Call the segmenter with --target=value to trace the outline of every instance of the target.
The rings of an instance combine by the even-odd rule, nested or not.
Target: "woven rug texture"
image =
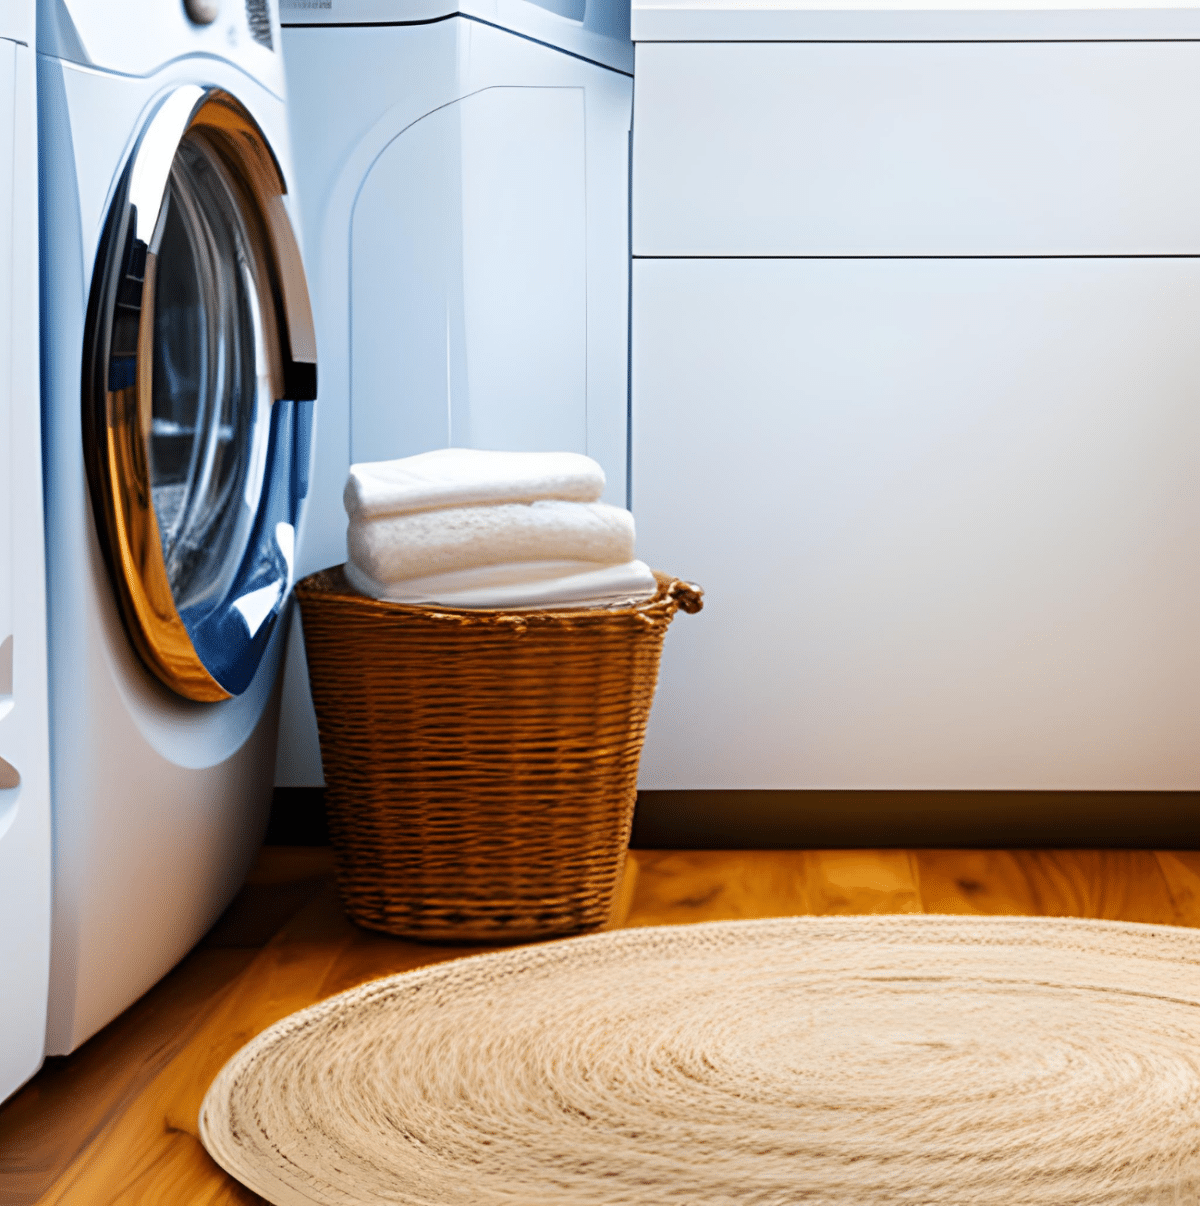
[[[277,1023],[232,1058],[209,1089],[201,1114],[201,1137],[218,1164],[277,1206],[401,1203],[411,1206],[695,1206],[876,1203],[1020,1206],[1200,1202],[1200,933],[1177,928],[1082,920],[911,915],[795,918],[625,930],[461,959],[363,985]]]

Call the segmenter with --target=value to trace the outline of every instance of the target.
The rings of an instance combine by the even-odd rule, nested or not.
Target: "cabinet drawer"
[[[642,761],[644,788],[808,788],[1197,790],[1200,786],[1200,347],[1200,261],[1193,259],[640,260],[634,268],[633,503],[641,558],[703,584],[707,601],[701,618],[670,633]]]
[[[655,43],[638,45],[634,129],[633,218],[635,255],[1095,255],[1200,253],[1200,44],[1193,42],[1021,43]]]

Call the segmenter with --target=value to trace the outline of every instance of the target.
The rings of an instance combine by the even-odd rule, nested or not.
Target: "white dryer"
[[[43,553],[41,447],[37,344],[37,230],[34,3],[0,7],[0,366],[0,543],[0,918],[0,1101],[37,1070],[43,1058],[49,953],[51,840],[45,644],[45,579]]]
[[[284,0],[281,6],[297,169],[323,374],[311,500],[297,555],[299,574],[344,561],[346,523],[341,498],[349,464],[449,447],[584,451],[604,465],[607,501],[626,506],[628,375],[628,173],[633,61],[627,0]],[[303,788],[323,782],[299,640],[289,650],[277,783]]]
[[[165,974],[216,918],[240,884],[262,836],[272,787],[282,612],[291,586],[295,528],[307,483],[308,432],[316,379],[315,341],[290,207],[289,148],[277,19],[266,0],[144,0],[59,0],[42,5],[38,31],[45,452],[54,841],[54,897],[47,1051],[69,1052]]]

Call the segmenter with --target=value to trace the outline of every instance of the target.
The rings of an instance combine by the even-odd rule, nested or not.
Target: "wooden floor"
[[[197,1113],[207,1086],[228,1057],[260,1030],[289,1013],[371,978],[474,952],[412,944],[359,931],[344,918],[333,891],[328,850],[266,848],[242,894],[217,926],[170,976],[73,1056],[52,1059],[24,1089],[0,1108],[0,1203],[6,1206],[33,1204],[182,1206],[261,1202],[213,1165],[197,1139]],[[810,913],[940,912],[1062,915],[1200,926],[1200,853],[1053,851],[886,851],[632,852],[610,926],[633,926]]]

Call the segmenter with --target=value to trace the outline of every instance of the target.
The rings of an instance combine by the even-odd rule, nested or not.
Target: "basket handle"
[[[680,609],[689,614],[695,614],[703,609],[703,589],[694,583],[689,583],[674,577],[656,572],[655,575],[669,600]]]

